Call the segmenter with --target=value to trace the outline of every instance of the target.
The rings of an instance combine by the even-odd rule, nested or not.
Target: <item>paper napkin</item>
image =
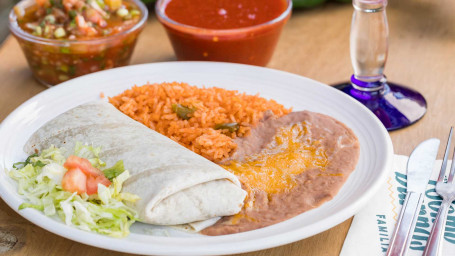
[[[343,256],[369,255],[367,256],[385,255],[406,194],[406,168],[408,157],[406,156],[394,155],[393,165],[386,182],[380,189],[375,196],[354,218],[345,241],[340,255]],[[438,160],[435,164],[433,172],[425,193],[424,202],[421,209],[413,235],[408,255],[411,256],[417,256],[422,255],[424,249],[436,215],[442,200],[435,191],[436,182],[442,161]],[[455,204],[452,203],[449,214],[444,235],[443,250],[441,255],[448,256],[455,256]]]

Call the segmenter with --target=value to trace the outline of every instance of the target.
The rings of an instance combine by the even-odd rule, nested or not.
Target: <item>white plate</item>
[[[107,96],[114,96],[134,85],[142,85],[148,82],[180,81],[195,85],[208,87],[213,86],[237,90],[251,94],[259,93],[266,98],[272,98],[288,107],[292,107],[296,110],[311,110],[329,115],[341,121],[351,128],[359,138],[361,149],[359,162],[356,169],[336,197],[318,208],[306,212],[286,221],[261,229],[237,234],[214,237],[171,232],[171,237],[154,236],[147,233],[146,225],[138,223],[133,225],[131,235],[123,239],[116,239],[76,229],[65,225],[57,219],[52,219],[33,209],[17,210],[23,199],[18,195],[15,182],[10,179],[4,171],[0,171],[0,195],[6,203],[24,217],[39,226],[54,233],[75,241],[102,248],[130,253],[162,255],[206,255],[239,253],[269,248],[293,242],[322,232],[342,222],[355,214],[374,194],[385,178],[393,152],[391,140],[386,130],[375,116],[365,107],[341,92],[321,83],[293,74],[265,68],[244,65],[208,62],[169,62],[132,66],[100,72],[71,80],[38,94],[20,106],[5,119],[0,127],[0,170],[11,167],[14,162],[21,161],[26,157],[22,147],[33,132],[46,122],[63,112],[80,104],[99,99],[101,91]]]

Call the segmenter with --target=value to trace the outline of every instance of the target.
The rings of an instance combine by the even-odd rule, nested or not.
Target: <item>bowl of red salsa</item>
[[[128,65],[130,61],[137,39],[147,20],[148,12],[144,4],[138,0],[23,0],[14,7],[9,16],[9,24],[10,30],[19,43],[35,78],[42,83],[49,86],[55,85],[75,77],[98,71],[116,67]]]
[[[165,28],[178,60],[200,60],[232,62],[264,66],[269,62],[279,38],[282,28],[291,15],[292,0],[158,0],[155,9],[159,20]]]

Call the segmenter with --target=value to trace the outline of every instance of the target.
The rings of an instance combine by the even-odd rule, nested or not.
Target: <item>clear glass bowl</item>
[[[33,35],[21,29],[17,22],[17,17],[13,10],[9,14],[9,26],[10,30],[17,40],[21,47],[34,76],[38,81],[47,86],[52,86],[73,78],[101,70],[128,65],[130,60],[138,37],[145,25],[148,15],[148,11],[145,5],[139,0],[129,0],[139,8],[141,15],[139,22],[129,29],[113,35],[101,38],[97,38],[88,40],[65,40],[49,39]],[[35,0],[24,0],[16,4],[25,9],[35,4]]]
[[[158,19],[165,28],[170,40],[176,55],[179,60],[202,60],[232,62],[262,66],[267,65],[271,58],[280,35],[282,28],[289,18],[291,14],[292,6],[292,0],[287,0],[287,9],[278,17],[265,23],[249,27],[234,29],[208,29],[191,26],[183,24],[169,18],[165,12],[166,5],[170,0],[158,0],[155,9]]]

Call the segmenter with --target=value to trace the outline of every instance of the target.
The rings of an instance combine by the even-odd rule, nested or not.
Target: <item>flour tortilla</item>
[[[24,151],[29,154],[45,149],[53,145],[60,148],[65,148],[68,152],[72,152],[77,141],[102,148],[100,158],[106,162],[106,166],[112,166],[119,160],[123,160],[125,167],[131,174],[131,178],[124,183],[123,191],[138,195],[141,199],[131,206],[138,211],[141,221],[157,225],[176,225],[207,220],[216,217],[236,214],[241,210],[246,193],[241,187],[239,180],[232,174],[219,166],[189,150],[168,138],[135,121],[122,113],[110,104],[101,101],[84,104],[70,110],[56,117],[37,130],[31,137],[24,147]]]

